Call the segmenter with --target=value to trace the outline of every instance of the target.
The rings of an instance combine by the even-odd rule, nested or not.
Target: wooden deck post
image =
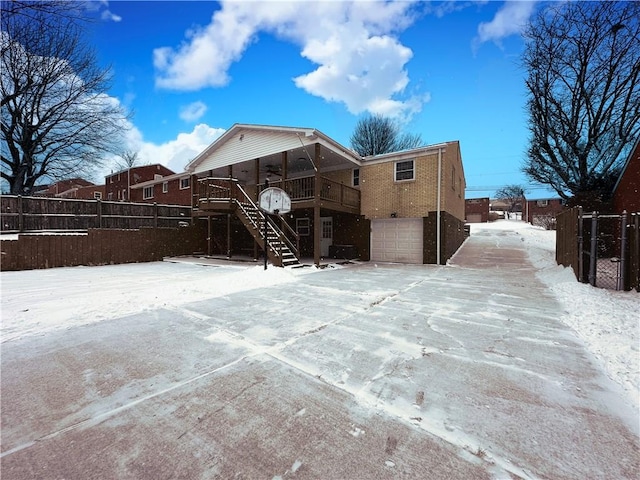
[[[232,249],[231,244],[232,240],[231,229],[231,215],[229,212],[227,215],[227,258],[231,259],[232,255]]]
[[[211,216],[210,212],[207,218],[207,255],[211,257],[211,240],[212,242],[211,235]]]
[[[321,189],[320,166],[319,164],[321,152],[321,147],[319,143],[315,143],[314,164],[315,173],[314,178],[314,215],[313,228],[314,262],[316,266],[320,267],[321,249],[320,243],[321,227],[320,199]]]
[[[97,224],[97,228],[102,228],[102,203],[100,199],[96,199],[96,206]]]
[[[21,234],[24,230],[24,222],[23,203],[23,199],[21,195],[17,196],[18,219],[18,230]]]

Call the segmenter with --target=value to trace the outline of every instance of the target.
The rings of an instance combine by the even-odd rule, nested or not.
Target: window
[[[108,200],[113,200],[113,192],[109,192],[108,195]]]
[[[548,200],[537,200],[537,202],[536,202],[538,207],[544,207],[548,206]]]
[[[158,180],[163,178],[163,176],[159,174],[154,174],[154,180]]]
[[[122,192],[122,201],[127,200],[126,189],[123,189]]]
[[[149,187],[144,187],[143,192],[143,199],[149,199],[153,198],[154,195],[153,190],[153,186],[147,186]]]
[[[354,168],[352,171],[352,186],[357,187],[355,186],[359,186],[360,182],[360,175],[359,168]]]
[[[180,189],[184,189],[189,188],[190,184],[190,178],[188,177],[186,178],[184,178],[180,179]]]
[[[94,199],[100,200],[101,198],[102,200],[102,193],[100,192],[94,192]]]
[[[162,183],[162,191],[163,193],[167,193],[169,189],[168,186],[168,181],[167,183],[166,181]]]
[[[401,161],[395,163],[395,181],[414,180],[414,160],[409,160],[407,161]]]
[[[301,236],[309,236],[310,232],[310,219],[308,218],[300,218],[296,219],[296,232]]]

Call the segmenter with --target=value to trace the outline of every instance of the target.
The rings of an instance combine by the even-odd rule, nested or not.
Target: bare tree
[[[110,78],[108,69],[99,68],[93,50],[83,42],[81,29],[72,2],[36,2],[2,1],[1,34],[0,85],[2,107],[1,116],[1,176],[9,185],[11,194],[29,194],[40,179],[59,179],[89,174],[102,160],[104,154],[115,150],[125,123],[125,114],[117,101],[106,94]]]
[[[415,148],[419,147],[423,145],[420,135],[415,134],[401,133],[399,125],[389,118],[380,115],[370,116],[362,117],[358,122],[350,139],[351,146],[357,153],[363,156],[375,155]]]
[[[607,2],[567,2],[555,3],[543,10],[530,22],[525,32],[526,46],[523,56],[523,64],[527,72],[526,84],[528,95],[529,128],[531,137],[528,153],[523,170],[531,180],[550,186],[564,199],[574,196],[591,197],[605,196],[610,193],[620,165],[640,130],[640,2]]]
[[[515,211],[518,204],[522,207],[525,200],[525,191],[523,187],[519,185],[508,185],[497,190],[495,195],[497,199],[503,201],[508,205],[507,218],[510,218],[511,214]]]
[[[116,161],[115,165],[118,169],[123,170],[128,169],[137,165],[139,159],[137,151],[125,150],[118,154],[119,159]]]

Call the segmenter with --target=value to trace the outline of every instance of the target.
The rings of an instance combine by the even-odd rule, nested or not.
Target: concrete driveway
[[[624,402],[617,386],[604,376],[581,342],[558,319],[559,305],[537,278],[516,233],[484,231],[470,237],[449,267],[366,264],[306,276],[292,288],[287,285],[244,292],[194,303],[179,309],[162,309],[2,343],[1,358],[2,477],[8,479],[464,479],[635,479],[640,471],[638,411]]]

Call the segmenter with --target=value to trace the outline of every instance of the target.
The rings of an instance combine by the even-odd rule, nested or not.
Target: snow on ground
[[[274,285],[294,285],[301,275],[322,274],[323,270],[310,267],[299,269],[270,268],[265,272],[262,265],[218,262],[210,265],[182,263],[156,262],[152,263],[91,267],[80,267],[0,273],[1,319],[0,333],[2,343],[26,335],[41,335],[56,329],[69,328],[158,308],[177,308],[188,303]],[[607,374],[624,388],[636,406],[640,400],[640,295],[636,292],[618,292],[596,288],[577,282],[571,269],[556,265],[554,259],[555,233],[517,221],[504,220],[488,224],[472,224],[471,233],[484,229],[503,229],[515,231],[520,234],[533,265],[539,269],[538,277],[555,295],[563,308],[560,320],[572,328],[601,362]],[[384,277],[379,277],[377,290],[385,291]]]
[[[572,269],[557,265],[555,261],[555,231],[548,231],[520,221],[498,221],[490,224],[472,224],[471,233],[484,229],[506,229],[515,231],[521,235],[532,263],[539,270],[537,275],[540,280],[549,287],[563,308],[560,320],[574,330],[601,363],[610,378],[622,386],[635,406],[640,405],[640,294],[634,291],[623,292],[597,288],[578,282]]]

